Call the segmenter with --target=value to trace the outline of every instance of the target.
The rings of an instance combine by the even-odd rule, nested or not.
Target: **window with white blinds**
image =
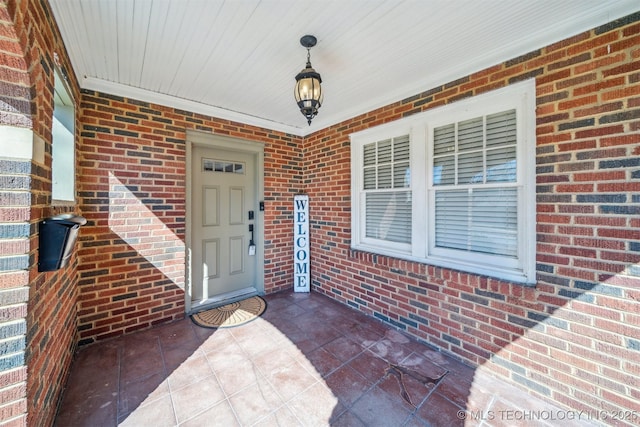
[[[365,236],[369,238],[392,242],[405,243],[411,243],[411,228],[412,212],[410,182],[410,143],[409,135],[392,138],[363,145],[363,186],[365,202]]]
[[[535,82],[530,80],[431,110],[351,135],[352,199],[352,248],[525,283],[535,283]]]
[[[435,188],[435,242],[438,247],[517,258],[517,164],[516,160],[517,128],[515,108],[507,111],[441,126],[434,129],[433,144],[433,184]]]

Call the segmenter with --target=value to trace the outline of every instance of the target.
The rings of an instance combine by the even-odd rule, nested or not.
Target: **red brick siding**
[[[31,128],[31,95],[29,90],[31,81],[28,71],[28,58],[23,50],[23,46],[20,42],[17,30],[13,23],[14,10],[9,10],[4,2],[0,7],[0,36],[2,40],[0,47],[0,53],[2,60],[0,67],[0,95],[3,102],[0,105],[0,122],[4,125],[10,125]]]
[[[640,195],[640,14],[636,14],[368,113],[313,134],[304,140],[305,189],[310,196],[312,277],[313,289],[383,320],[474,365],[481,366],[541,396],[576,409],[623,409],[640,411],[640,382],[635,380],[640,372],[640,255]],[[349,134],[530,78],[537,79],[537,286],[528,287],[477,275],[350,250],[350,163]]]
[[[66,211],[73,211],[73,206],[57,208],[51,205],[51,127],[53,106],[54,58],[57,53],[62,69],[70,70],[68,58],[56,26],[51,20],[52,13],[46,2],[9,1],[0,3],[0,91],[1,95],[0,124],[28,128],[44,142],[45,160],[43,164],[28,160],[11,159],[11,153],[4,153],[5,159],[1,159],[0,222],[7,232],[0,242],[0,259],[5,260],[0,277],[0,288],[5,306],[0,307],[2,335],[10,338],[11,343],[23,342],[22,353],[17,351],[3,357],[3,367],[8,368],[0,373],[0,391],[1,397],[0,425],[51,425],[69,369],[76,344],[76,287],[75,256],[68,267],[57,272],[42,274],[37,272],[38,250],[38,224],[43,218]],[[77,96],[77,86],[72,79],[71,85]]]
[[[13,42],[0,46],[4,61],[0,68],[0,83],[21,114],[0,111],[0,122],[30,128],[45,141],[45,164],[15,164],[7,176],[26,176],[32,181],[29,188],[0,189],[4,198],[26,193],[32,202],[16,203],[0,211],[4,222],[29,224],[28,247],[22,242],[0,241],[0,256],[29,254],[28,269],[1,273],[0,289],[20,292],[29,284],[27,366],[0,372],[0,391],[6,404],[0,420],[23,426],[28,411],[30,425],[50,425],[75,345],[75,302],[78,291],[81,341],[89,342],[183,316],[183,274],[185,129],[196,129],[264,142],[265,146],[265,289],[269,292],[291,287],[292,265],[291,199],[301,190],[311,194],[314,289],[389,322],[469,362],[485,367],[543,396],[577,409],[637,409],[640,387],[634,379],[640,374],[640,319],[638,271],[640,244],[637,195],[640,118],[638,16],[621,20],[371,112],[303,139],[177,110],[93,92],[75,96],[83,103],[78,110],[82,133],[78,161],[81,210],[91,223],[81,230],[77,271],[75,258],[69,267],[56,273],[38,274],[34,267],[37,260],[37,223],[43,218],[61,211],[50,206],[50,147],[52,68],[55,51],[65,66],[68,61],[46,2],[9,1],[0,5],[0,36]],[[538,190],[538,284],[533,288],[440,268],[349,250],[350,226],[350,133],[532,77],[537,78]],[[149,250],[166,250],[161,242],[168,234],[173,252],[167,257],[136,253],[126,246],[131,229],[116,234],[109,226],[110,200],[128,206],[127,194],[146,199],[149,211],[140,207],[135,211],[142,222],[152,218],[164,234],[147,225]],[[17,310],[1,308],[16,319],[25,317],[23,302]],[[115,178],[127,187],[115,187]]]
[[[301,139],[289,135],[106,94],[83,91],[81,103],[82,132],[79,159],[79,181],[80,209],[89,222],[84,228],[80,239],[79,296],[79,331],[82,344],[126,333],[183,317],[185,296],[186,131],[195,130],[256,141],[264,144],[265,158],[264,194],[265,206],[265,292],[273,292],[290,286],[292,278],[292,196],[301,190]]]

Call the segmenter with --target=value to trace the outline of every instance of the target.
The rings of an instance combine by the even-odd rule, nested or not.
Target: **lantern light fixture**
[[[309,126],[312,120],[316,115],[323,102],[323,92],[321,86],[322,79],[320,75],[316,70],[312,68],[310,60],[310,48],[316,45],[317,41],[316,37],[309,35],[305,35],[300,40],[300,44],[307,49],[307,60],[305,68],[298,73],[295,77],[296,83],[294,90],[294,95],[298,106],[301,112],[307,119]]]

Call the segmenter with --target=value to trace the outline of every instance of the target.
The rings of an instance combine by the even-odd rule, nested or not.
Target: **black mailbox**
[[[71,256],[80,226],[85,225],[87,221],[84,217],[68,214],[64,214],[45,219],[40,223],[39,230],[39,255],[38,272],[51,271],[59,269],[67,265]]]

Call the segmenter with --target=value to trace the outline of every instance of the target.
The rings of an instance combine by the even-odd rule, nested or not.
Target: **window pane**
[[[514,257],[517,257],[517,188],[504,188],[502,189],[477,189],[472,193],[471,210],[470,250],[478,252]]]
[[[516,150],[515,146],[492,150],[487,150],[487,183],[496,182],[516,182]]]
[[[378,167],[378,184],[377,189],[385,189],[392,188],[392,165],[384,165]]]
[[[454,163],[450,160],[449,156],[434,155],[433,165],[434,185],[464,185],[503,182],[516,182],[516,110],[510,110],[486,116],[485,123],[483,117],[479,117],[457,123],[457,133],[453,132],[455,124],[434,128],[434,154],[452,152]],[[449,168],[455,168],[455,173],[450,173]]]
[[[62,74],[56,66],[54,70],[54,90],[52,126],[52,200],[75,201],[75,104]]]
[[[398,163],[394,165],[394,188],[406,188],[410,187],[410,171],[409,162],[403,163]]]
[[[436,246],[441,247],[483,253],[513,257],[517,256],[517,188],[503,188],[501,189],[485,189],[440,191],[436,192]]]
[[[440,158],[434,159],[433,176],[433,181],[434,185],[453,185],[455,182],[455,165],[454,156],[447,156]]]
[[[458,160],[458,184],[483,183],[483,166],[482,151],[479,152],[473,152],[459,155]]]
[[[73,201],[75,197],[75,189],[74,185],[75,179],[75,161],[74,138],[73,133],[62,124],[54,114],[52,128],[53,147],[52,145],[52,200],[58,200]]]
[[[392,148],[390,139],[385,141],[378,142],[378,156],[377,163],[379,164],[386,163],[390,163],[392,160]]]
[[[366,193],[366,237],[401,243],[411,243],[411,217],[412,213],[411,204],[411,194],[408,190],[399,192],[388,192]]]
[[[364,166],[368,166],[375,165],[376,161],[376,145],[375,143],[371,143],[364,146],[363,153],[363,161]]]
[[[394,138],[394,161],[396,162],[400,161],[409,160],[410,153],[409,146],[410,146],[409,141],[409,135],[404,136],[399,138]]]
[[[515,109],[487,116],[487,147],[516,144],[516,114]]]
[[[444,154],[451,153],[455,150],[455,128],[454,124],[440,127],[434,129],[434,155],[436,156]]]
[[[376,168],[374,167],[369,167],[364,169],[364,188],[365,190],[370,189],[376,189]]]
[[[469,236],[469,195],[467,190],[454,190],[452,191],[440,191],[436,192],[435,220],[436,230],[436,246],[453,249],[468,250]]]
[[[471,150],[481,150],[483,147],[483,122],[482,117],[477,118],[465,121],[459,123],[458,132],[458,150],[459,152]]]

